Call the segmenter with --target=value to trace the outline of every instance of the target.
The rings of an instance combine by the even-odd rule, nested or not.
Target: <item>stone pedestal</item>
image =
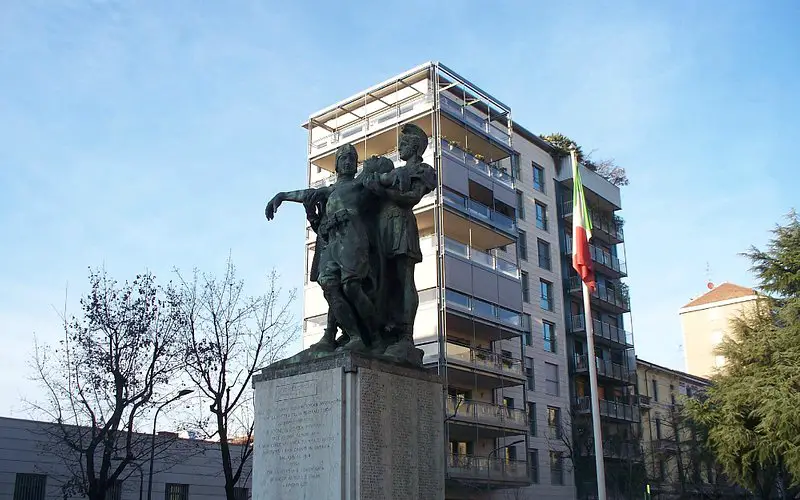
[[[265,369],[252,380],[255,390],[255,424],[252,493],[252,500],[444,500],[444,458],[443,387],[439,376],[422,370],[345,352],[305,363]]]

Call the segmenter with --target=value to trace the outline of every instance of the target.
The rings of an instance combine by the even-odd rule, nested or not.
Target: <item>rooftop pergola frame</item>
[[[436,70],[437,86],[440,93],[446,92],[460,99],[464,105],[477,109],[491,121],[501,122],[508,127],[510,136],[512,131],[511,108],[502,103],[466,80],[442,64],[436,64]]]
[[[427,94],[413,85],[430,78],[431,65],[427,64],[415,68],[337,103],[312,115],[303,126],[310,129],[317,127],[321,128],[329,132],[334,133],[355,123],[379,114],[391,107],[399,106],[404,103]],[[397,97],[402,89],[410,89],[410,94],[398,99]],[[362,111],[374,103],[382,104],[367,112]]]

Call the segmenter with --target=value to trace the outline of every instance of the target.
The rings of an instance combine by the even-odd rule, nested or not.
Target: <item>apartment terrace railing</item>
[[[630,311],[630,301],[628,295],[618,290],[609,288],[601,283],[597,285],[596,290],[590,295],[601,302],[614,307],[622,311]],[[582,284],[579,277],[573,276],[568,279],[567,284],[568,293],[581,293],[582,289]]]
[[[638,422],[640,418],[638,410],[635,406],[619,402],[601,399],[599,402],[599,408],[601,416],[634,422]],[[585,396],[576,398],[573,407],[576,412],[584,414],[591,414],[591,397]]]
[[[636,379],[636,372],[620,364],[598,358],[595,358],[598,376],[601,376],[612,379],[630,383],[634,383]],[[573,368],[576,373],[588,372],[588,356],[585,354],[575,355],[573,359]]]
[[[610,341],[628,346],[633,346],[633,338],[632,333],[623,329],[597,319],[593,319],[592,323],[594,335]],[[571,316],[571,331],[576,332],[585,331],[586,327],[584,314]]]
[[[457,209],[462,212],[475,218],[486,222],[508,233],[516,235],[516,221],[511,217],[504,215],[485,205],[472,199],[445,188],[442,194],[444,203]]]
[[[642,455],[642,451],[638,442],[624,441],[613,438],[603,439],[603,454],[605,458],[624,459],[633,460],[640,459]],[[591,437],[579,446],[579,454],[582,456],[595,456],[594,445],[594,441]]]
[[[447,308],[464,312],[525,331],[530,331],[530,324],[527,319],[529,317],[522,314],[458,292],[450,289],[445,289],[445,302]]]
[[[518,266],[514,263],[482,251],[452,239],[445,237],[444,245],[446,253],[464,258],[481,266],[512,278],[519,278],[520,274]]]
[[[655,451],[659,453],[666,454],[676,453],[678,450],[678,444],[674,438],[662,438],[654,441],[653,444]]]
[[[406,100],[402,101],[370,116],[355,121],[336,131],[312,141],[311,146],[311,157],[338,144],[350,142],[358,136],[364,135],[373,130],[383,129],[408,117],[418,114],[431,107],[433,100],[433,93],[428,93]]]
[[[454,478],[476,480],[507,482],[529,482],[527,461],[513,460],[465,455],[452,455],[448,455],[447,471],[449,476]]]
[[[621,275],[627,275],[627,268],[625,262],[614,256],[609,252],[592,244],[589,244],[590,254],[593,261],[610,269]],[[572,238],[568,236],[566,237],[565,254],[572,254]]]
[[[494,180],[499,182],[512,189],[515,187],[515,180],[510,174],[499,169],[481,160],[446,140],[442,140],[441,145],[443,156],[451,159]]]
[[[455,420],[466,421],[472,423],[514,428],[523,432],[527,430],[528,422],[528,416],[525,410],[512,408],[502,405],[464,399],[456,400],[452,398],[447,398],[447,415],[448,420]]]
[[[591,219],[593,231],[598,230],[607,234],[612,238],[620,242],[624,240],[623,219],[618,216],[609,217],[589,206],[589,215]],[[573,213],[573,201],[565,201],[562,206],[562,215],[566,218],[571,217]]]
[[[638,402],[638,406],[643,410],[652,408],[651,407],[651,397],[646,395],[638,394],[640,395],[636,395]]]
[[[487,350],[462,345],[451,342],[445,342],[445,356],[448,362],[455,362],[464,364],[471,367],[488,371],[500,374],[505,374],[519,378],[524,378],[522,364],[521,360],[509,357]]]
[[[463,106],[451,98],[440,92],[440,109],[444,111],[448,114],[466,123],[475,129],[507,145],[511,145],[511,139],[508,133],[508,128],[488,119],[477,112],[470,106]]]

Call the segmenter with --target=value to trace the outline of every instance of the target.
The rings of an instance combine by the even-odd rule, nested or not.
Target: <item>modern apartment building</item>
[[[684,340],[684,353],[687,372],[700,377],[709,377],[725,364],[725,359],[715,352],[716,347],[729,332],[731,320],[755,306],[759,297],[755,290],[726,282],[715,287],[710,284],[711,289],[688,303],[679,310]]]
[[[642,464],[637,429],[639,413],[635,396],[636,366],[633,339],[626,317],[631,310],[628,289],[621,280],[627,276],[627,267],[621,257],[624,253],[623,219],[615,213],[621,209],[620,190],[601,176],[581,166],[581,173],[586,201],[593,226],[590,252],[595,271],[597,286],[591,297],[591,318],[587,318],[583,305],[581,280],[571,265],[572,239],[572,206],[573,186],[570,160],[565,157],[556,177],[560,247],[563,255],[561,273],[564,278],[564,315],[568,334],[565,348],[569,359],[573,450],[576,487],[579,499],[596,493],[595,455],[591,419],[591,395],[588,371],[590,361],[597,365],[599,402],[608,494],[608,498],[622,498],[628,493]],[[587,353],[586,325],[589,320],[593,325],[595,353]]]
[[[431,138],[423,159],[437,170],[439,187],[415,208],[424,256],[415,273],[420,302],[414,328],[415,342],[425,352],[424,364],[444,377],[447,387],[444,421],[447,439],[442,452],[447,454],[447,499],[504,497],[512,490],[517,498],[574,498],[571,416],[587,412],[586,353],[580,349],[582,310],[570,308],[576,297],[570,277],[566,235],[570,214],[566,209],[572,171],[552,146],[513,121],[511,108],[442,64],[433,62],[418,66],[311,115],[304,127],[308,130],[308,183],[313,187],[333,182],[335,148],[348,142],[356,146],[360,161],[377,154],[397,160],[396,151],[400,125],[411,122],[423,128]],[[607,363],[601,371],[606,400],[622,400],[629,396],[635,368],[630,335],[625,333],[621,315],[629,310],[627,298],[617,280],[625,274],[615,247],[623,241],[619,220],[612,213],[620,208],[619,190],[588,170],[583,177],[599,219],[595,220],[597,244],[593,251],[603,272],[597,302],[598,358]],[[327,308],[319,286],[306,280],[304,296],[304,346],[310,346],[322,336]],[[628,405],[630,415],[608,417],[608,425],[627,428],[638,419],[638,410]],[[315,237],[308,227],[306,277],[312,261]]]
[[[697,431],[682,414],[682,406],[685,399],[699,396],[711,383],[707,379],[637,359],[637,382],[641,415],[641,440],[645,461],[648,481],[652,498],[729,498],[741,496],[744,492],[727,481],[719,466],[715,463],[712,456],[703,449]]]

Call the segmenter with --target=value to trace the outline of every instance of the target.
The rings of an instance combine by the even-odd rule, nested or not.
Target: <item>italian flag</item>
[[[576,152],[572,150],[571,155],[573,174],[573,226],[572,259],[573,266],[581,279],[593,293],[596,286],[590,251],[589,242],[592,236],[592,226],[585,200]]]

